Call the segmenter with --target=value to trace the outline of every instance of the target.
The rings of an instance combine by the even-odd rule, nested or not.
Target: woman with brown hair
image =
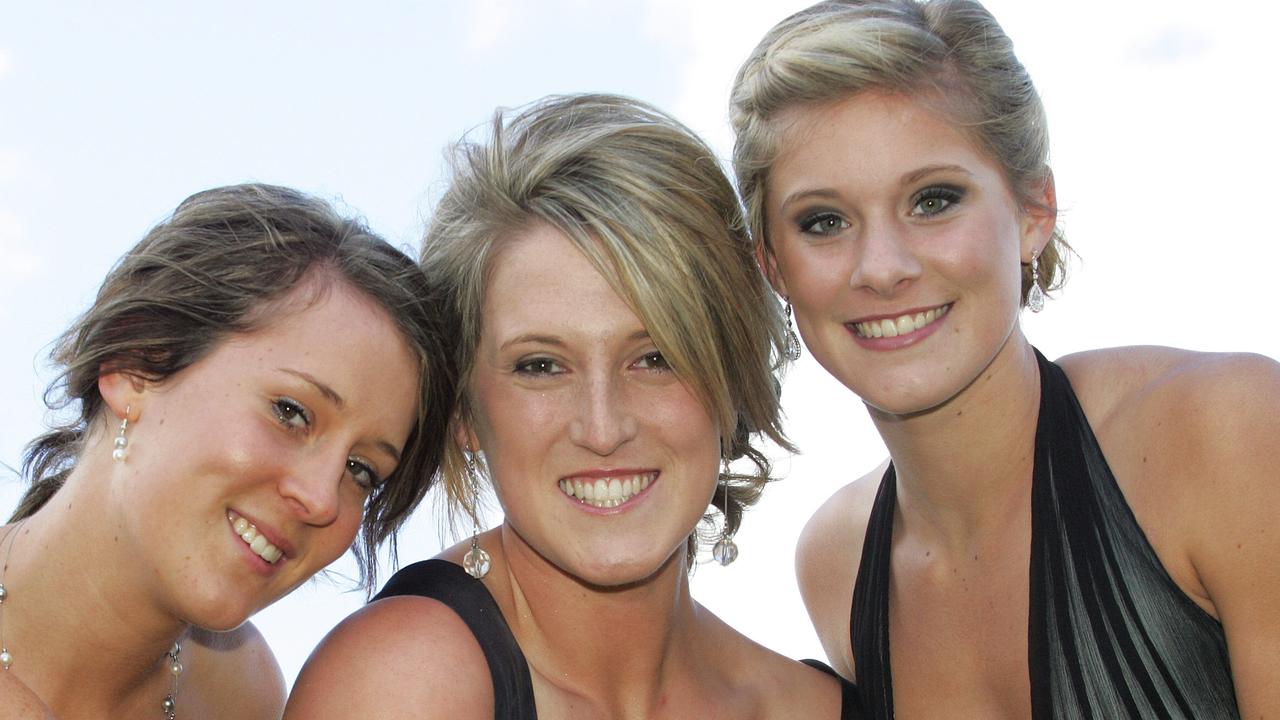
[[[247,619],[337,559],[364,530],[357,548],[367,580],[372,582],[373,553],[421,499],[439,463],[454,389],[454,371],[447,352],[456,332],[434,312],[431,290],[415,263],[355,221],[341,217],[326,203],[285,187],[246,185],[204,191],[187,199],[115,265],[92,306],[60,339],[53,355],[64,371],[50,393],[72,416],[29,446],[23,469],[33,483],[0,537],[0,695],[24,717],[91,718],[275,718],[280,716],[285,686],[270,650]]]

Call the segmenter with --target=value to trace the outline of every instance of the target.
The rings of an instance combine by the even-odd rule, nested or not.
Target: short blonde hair
[[[740,68],[731,93],[731,121],[736,137],[733,162],[752,233],[766,251],[772,249],[766,232],[764,200],[769,171],[781,152],[782,133],[776,122],[783,110],[799,105],[828,103],[873,88],[941,101],[942,108],[979,149],[997,163],[1021,207],[1044,209],[1038,195],[1053,178],[1048,164],[1049,142],[1044,107],[1028,73],[1013,52],[1013,44],[990,13],[974,0],[827,0],[792,15],[769,31]],[[1042,290],[1056,289],[1063,283],[1068,246],[1058,227],[1036,261]],[[1023,266],[1022,296],[1024,304],[1032,279],[1031,266]]]
[[[424,241],[421,262],[428,276],[442,288],[462,327],[462,341],[457,349],[461,383],[455,423],[470,416],[467,390],[480,335],[485,286],[492,259],[503,241],[537,223],[546,223],[564,234],[589,259],[642,321],[659,350],[719,423],[725,459],[749,458],[755,466],[754,473],[724,477],[730,490],[716,493],[715,503],[725,514],[729,532],[736,530],[743,507],[754,502],[769,477],[770,465],[751,437],[761,433],[785,449],[792,449],[781,427],[776,369],[782,357],[784,327],[779,305],[760,272],[735,193],[713,152],[689,130],[665,113],[639,101],[617,96],[589,94],[546,98],[517,111],[497,110],[486,143],[463,141],[452,148],[452,179],[437,207]],[[448,449],[442,469],[451,509],[464,511],[474,519],[477,488],[470,486],[461,447]]]

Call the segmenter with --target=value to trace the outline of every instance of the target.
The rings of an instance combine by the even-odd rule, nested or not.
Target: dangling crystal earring
[[[1043,310],[1045,297],[1039,283],[1039,274],[1037,262],[1039,253],[1034,251],[1030,262],[1031,272],[1031,284],[1027,296],[1026,306],[1034,313],[1038,313]]]
[[[132,407],[127,405],[125,414],[121,421],[118,434],[114,441],[114,448],[112,452],[112,459],[118,462],[124,462],[127,457],[128,451],[128,439],[126,436],[126,432],[128,425],[128,418]]]
[[[787,359],[791,362],[795,362],[799,360],[801,356],[801,343],[794,329],[792,318],[792,306],[788,299],[785,306],[785,314],[787,327],[785,332],[784,353]]]
[[[486,576],[489,571],[491,563],[489,554],[478,545],[478,523],[473,528],[470,548],[463,557],[463,568],[472,578],[480,579]],[[468,451],[464,451],[466,462],[466,469],[471,486],[476,489],[479,485],[478,472],[473,453]]]
[[[728,531],[729,487],[729,462],[727,458],[723,462],[724,508],[723,513],[724,519],[720,538],[712,548],[712,555],[715,561],[724,566],[728,566],[737,559],[739,551]]]

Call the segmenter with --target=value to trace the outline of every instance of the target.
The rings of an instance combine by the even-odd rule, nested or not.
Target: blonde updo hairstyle
[[[800,105],[823,105],[869,89],[908,95],[950,118],[980,151],[996,162],[1022,209],[1044,209],[1041,190],[1053,179],[1048,163],[1049,144],[1044,107],[1028,73],[1014,54],[1012,42],[984,6],[971,0],[827,0],[792,15],[770,30],[749,56],[736,77],[731,96],[731,122],[736,136],[733,161],[752,234],[770,252],[764,205],[770,167],[780,155],[785,128],[778,121],[784,111]],[[1066,254],[1070,249],[1058,227],[1036,260],[1041,290],[1058,289],[1064,279]],[[1031,265],[1022,266],[1022,300],[1024,304],[1032,281]]]
[[[462,141],[451,149],[452,177],[434,213],[423,244],[421,264],[460,321],[462,340],[456,349],[461,381],[455,423],[470,418],[469,381],[482,328],[482,309],[492,262],[505,241],[541,222],[555,228],[572,241],[637,315],[672,368],[718,421],[722,439],[722,456],[730,460],[746,457],[754,468],[750,472],[722,474],[713,503],[724,515],[730,534],[739,526],[742,510],[754,502],[769,479],[770,462],[753,441],[757,433],[790,450],[781,426],[776,371],[782,348],[784,327],[780,306],[758,269],[737,198],[713,152],[682,124],[652,106],[624,97],[588,94],[545,98],[518,111],[497,110],[485,142]],[[474,521],[479,490],[469,478],[462,448],[450,444],[442,468],[452,519],[465,512]],[[687,543],[690,562],[698,546],[696,530]]]

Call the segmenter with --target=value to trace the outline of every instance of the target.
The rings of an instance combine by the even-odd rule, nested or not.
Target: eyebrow
[[[504,350],[512,346],[525,343],[545,344],[557,347],[563,347],[567,344],[559,336],[537,333],[525,333],[512,338],[500,345],[498,350]],[[625,338],[628,342],[632,341],[649,338],[650,334],[647,329],[642,327]]]
[[[344,410],[346,406],[345,399],[331,387],[308,373],[301,371],[282,367],[277,370],[298,378],[310,384],[326,398],[330,400],[340,410]],[[386,440],[377,440],[376,445],[387,453],[399,464],[401,457],[401,451]]]
[[[910,185],[922,178],[935,173],[942,172],[956,172],[972,177],[972,173],[966,168],[959,165],[949,164],[939,164],[922,167],[903,177],[901,185]]]
[[[329,386],[313,376],[305,372],[286,368],[278,368],[278,370],[298,378],[310,384],[314,387],[325,397],[335,404],[339,410],[345,409],[346,403],[342,396]]]
[[[957,172],[969,176],[973,176],[969,170],[959,165],[949,164],[939,164],[922,167],[904,175],[899,184],[903,186],[910,185],[929,175],[940,172]],[[779,207],[783,209],[798,201],[812,198],[832,200],[836,200],[840,197],[838,192],[830,188],[817,188],[800,190],[789,195],[783,200]]]

